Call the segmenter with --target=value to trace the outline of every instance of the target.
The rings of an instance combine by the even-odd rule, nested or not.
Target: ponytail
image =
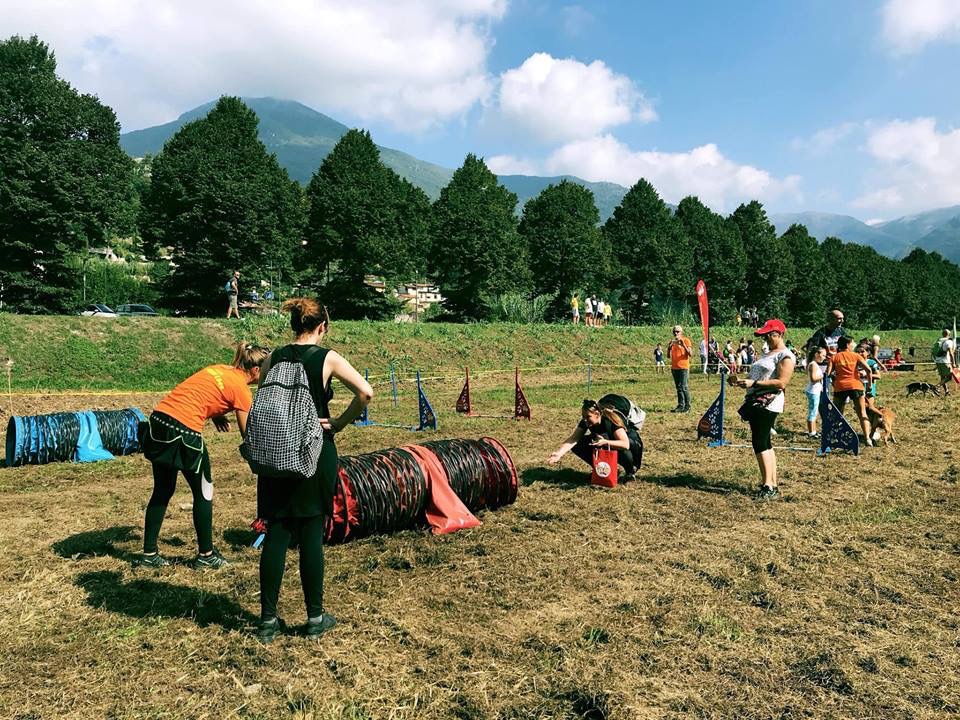
[[[270,348],[259,346],[254,344],[240,343],[237,346],[233,360],[231,364],[236,368],[245,371],[250,371],[255,367],[259,367],[270,354]]]

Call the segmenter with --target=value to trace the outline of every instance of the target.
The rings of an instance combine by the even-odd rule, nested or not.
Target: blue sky
[[[378,142],[453,168],[468,151],[482,154],[495,171],[576,175],[628,185],[646,176],[671,203],[691,193],[725,213],[744,200],[759,197],[771,211],[813,210],[851,214],[867,221],[960,203],[960,100],[951,70],[960,67],[960,0],[649,2],[548,2],[544,0],[307,0],[278,4],[260,0],[198,4],[175,0],[89,0],[80,10],[59,2],[0,0],[0,35],[37,33],[55,48],[63,75],[80,89],[96,93],[116,110],[125,130],[161,123],[222,93],[295,98],[346,123],[369,128]]]

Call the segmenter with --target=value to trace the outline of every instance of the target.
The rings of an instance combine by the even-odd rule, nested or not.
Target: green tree
[[[817,240],[810,235],[806,227],[800,224],[793,224],[780,238],[781,243],[790,254],[794,273],[797,280],[787,298],[787,317],[789,322],[807,327],[816,326],[821,322],[830,302],[830,294],[833,288],[833,279],[830,275]]]
[[[444,308],[457,319],[479,320],[488,318],[497,297],[505,292],[529,290],[529,270],[523,242],[518,233],[515,212],[518,197],[498,183],[496,177],[479,157],[469,153],[435,203],[429,270],[445,298]]]
[[[133,192],[132,163],[119,146],[119,127],[114,112],[91,95],[80,94],[56,74],[56,59],[46,44],[34,37],[28,40],[15,36],[0,43],[0,235],[3,239],[3,261],[0,265],[0,295],[5,306],[23,312],[68,311],[79,276],[75,269],[76,261],[92,245],[102,245],[116,230],[128,230]]]
[[[431,203],[425,193],[399,176],[381,162],[378,148],[367,131],[351,130],[343,136],[311,179],[307,189],[308,212],[307,229],[307,265],[315,271],[314,279],[328,305],[340,317],[391,318],[397,307],[385,296],[377,293],[364,283],[365,275],[382,277],[389,286],[423,276],[430,238]]]
[[[711,323],[729,324],[745,291],[746,257],[739,233],[721,216],[713,212],[695,197],[691,196],[681,200],[675,214],[689,242],[692,255],[693,275],[706,283],[711,307]]]
[[[738,207],[730,217],[731,224],[739,232],[747,260],[745,304],[757,306],[759,312],[769,316],[783,317],[787,315],[789,296],[793,290],[794,274],[791,254],[777,236],[775,228],[769,221],[762,205],[756,200]]]
[[[558,185],[550,185],[537,196],[526,203],[518,229],[526,244],[528,256],[537,260],[531,267],[534,294],[549,296],[552,300],[550,310],[553,317],[561,316],[566,311],[568,298],[573,291],[591,286],[599,278],[607,278],[609,273],[609,247],[599,228],[599,212],[595,204],[593,193],[582,185],[564,180]]]
[[[163,288],[166,303],[171,307],[196,312],[208,312],[226,307],[222,289],[231,270],[238,269],[249,279],[266,278],[277,274],[292,277],[294,256],[299,250],[304,213],[302,191],[257,138],[258,117],[237,97],[222,97],[207,116],[184,125],[168,142],[152,162],[150,185],[143,199],[141,226],[145,246],[157,255],[163,247],[172,248],[174,267]]]
[[[643,308],[654,304],[685,302],[693,293],[692,260],[689,244],[681,226],[650,183],[642,178],[628,191],[623,200],[603,227],[603,232],[621,268],[617,275],[623,278],[621,301],[634,318],[649,318],[649,311]]]

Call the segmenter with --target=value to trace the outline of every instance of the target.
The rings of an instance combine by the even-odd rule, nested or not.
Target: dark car
[[[124,316],[148,316],[152,317],[158,315],[154,308],[145,304],[125,304],[117,307],[116,311],[117,315]]]

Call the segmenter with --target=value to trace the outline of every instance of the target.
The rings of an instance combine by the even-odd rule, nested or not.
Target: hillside
[[[230,361],[233,344],[243,339],[275,347],[289,341],[289,330],[284,318],[245,318],[241,321],[203,319],[22,316],[0,314],[0,359],[13,358],[12,388],[23,390],[107,389],[116,390],[166,390],[205,364]],[[431,376],[442,376],[451,389],[461,382],[464,365],[476,371],[509,370],[519,364],[531,380],[537,373],[536,368],[552,368],[584,376],[586,364],[623,366],[622,372],[634,372],[634,368],[652,369],[652,347],[670,336],[667,327],[615,327],[596,329],[567,325],[459,324],[400,324],[389,322],[334,322],[328,345],[344,353],[358,368],[368,368],[372,377],[383,378],[392,362],[401,377],[410,378],[418,369]],[[936,336],[936,331],[884,331],[883,344],[927,348]],[[735,339],[744,334],[742,329],[714,327],[717,337]],[[790,339],[802,345],[813,331],[791,328]],[[854,329],[856,335],[874,334],[872,329]],[[56,338],[56,352],[50,352],[50,338]]]

